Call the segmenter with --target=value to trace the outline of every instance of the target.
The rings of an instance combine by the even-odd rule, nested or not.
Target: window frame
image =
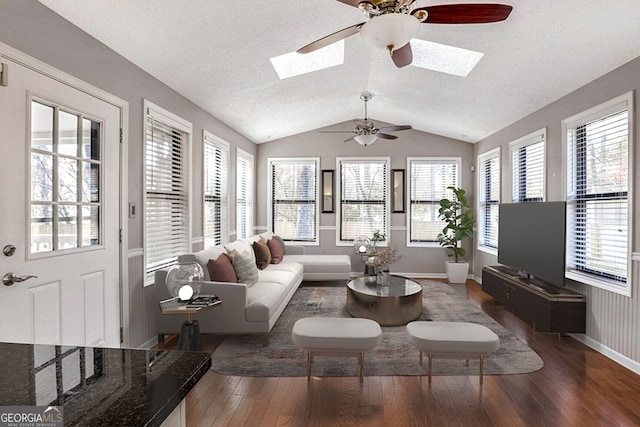
[[[144,261],[144,286],[148,286],[153,284],[155,271],[162,269],[177,263],[177,257],[191,250],[192,220],[192,181],[191,177],[192,153],[192,123],[165,109],[145,99],[143,103],[144,107],[144,137],[143,190],[143,216],[145,219],[143,225]],[[148,167],[146,159],[147,145],[147,134],[149,130],[149,119],[151,118],[184,134],[184,157],[182,161],[182,169],[185,188],[185,195],[186,199],[185,206],[187,224],[183,233],[182,249],[176,250],[175,260],[172,263],[151,269],[148,264],[149,251],[148,232],[148,203],[149,199],[147,185],[147,173]]]
[[[313,164],[315,171],[315,186],[313,204],[315,209],[314,218],[314,227],[312,231],[313,240],[307,240],[287,239],[281,236],[285,242],[291,242],[297,245],[310,246],[319,246],[320,199],[320,157],[271,157],[267,159],[269,179],[268,184],[267,229],[272,231],[278,235],[274,227],[274,194],[273,167],[277,164]],[[303,204],[304,200],[299,200],[298,203]],[[296,201],[290,200],[291,203],[296,203]]]
[[[384,162],[385,170],[385,187],[384,192],[385,196],[384,205],[385,218],[383,231],[387,237],[387,242],[378,243],[378,246],[386,246],[389,240],[390,232],[390,169],[391,161],[390,157],[377,156],[379,157],[336,157],[336,171],[338,171],[338,183],[337,187],[338,195],[338,201],[336,204],[336,246],[353,246],[353,240],[341,240],[342,228],[342,207],[343,203],[342,194],[342,187],[343,177],[342,162],[358,162],[362,163],[369,162]]]
[[[511,173],[511,203],[526,202],[541,202],[546,200],[546,127],[520,138],[510,143],[509,146]],[[539,143],[542,143],[542,148],[541,171],[539,171],[541,175],[541,197],[526,197],[526,182],[529,177],[528,170],[524,170],[525,180],[524,188],[519,186],[517,178],[522,175],[521,164],[516,164],[514,157],[518,156],[518,161],[521,161],[521,157],[517,154],[526,147],[532,146]]]
[[[230,143],[203,129],[203,169],[202,220],[203,240],[205,248],[226,243],[229,241],[229,183],[230,161]],[[221,170],[216,173],[216,179],[221,181],[221,195],[207,194],[207,189],[206,180],[208,179],[207,166],[207,145],[212,146],[214,150],[219,150],[223,153],[221,157]],[[215,236],[208,237],[206,233],[206,210],[207,198],[211,199],[219,202],[220,210],[219,217],[214,219],[214,223],[219,222],[216,226],[220,228],[219,242],[215,242]],[[213,239],[213,242],[208,243],[208,239]]]
[[[254,156],[246,151],[238,148],[236,150],[236,171],[235,175],[236,179],[236,196],[235,200],[236,226],[236,237],[237,239],[249,237],[255,234],[255,185],[254,185],[256,176],[255,171],[255,165]],[[241,234],[239,227],[238,227],[240,219],[239,214],[240,210],[239,207],[241,192],[239,175],[241,174],[241,161],[245,161],[249,163],[249,168],[251,172],[250,179],[247,185],[248,189],[246,204],[247,202],[247,220],[246,228]]]
[[[501,200],[501,147],[497,147],[478,156],[477,174],[477,221],[477,249],[484,252],[497,256],[498,250],[497,241],[498,243],[498,230],[496,224],[496,247],[485,244],[485,240],[483,234],[486,225],[485,221],[487,218],[484,211],[484,206],[498,205],[498,211]],[[485,167],[486,162],[497,158],[497,175],[498,188],[496,192],[498,196],[498,200],[490,200],[485,202],[484,195],[485,197],[488,189],[490,193],[490,188],[485,188],[484,185],[486,183],[485,174]]]
[[[577,282],[630,297],[633,280],[633,253],[632,249],[634,232],[633,227],[634,222],[633,185],[634,170],[633,165],[635,140],[634,123],[635,116],[634,103],[634,92],[630,91],[617,97],[562,120],[562,146],[563,196],[567,203],[567,264],[565,277]],[[626,108],[627,112],[627,142],[628,146],[627,159],[627,186],[626,197],[627,215],[626,282],[622,282],[611,280],[596,271],[583,271],[571,269],[570,256],[571,245],[570,234],[570,205],[573,201],[570,196],[569,162],[569,139],[568,134],[570,130],[601,120]],[[604,200],[593,198],[589,197],[590,200]]]
[[[455,178],[456,182],[448,185],[452,185],[459,188],[462,178],[461,173],[462,157],[407,157],[407,166],[408,176],[406,192],[406,198],[408,207],[406,221],[406,237],[407,247],[427,247],[432,248],[441,247],[437,240],[430,241],[422,240],[411,241],[411,235],[412,213],[414,202],[412,198],[413,169],[412,166],[413,162],[427,162],[435,164],[455,164]],[[434,199],[430,201],[422,201],[416,204],[434,204],[439,210],[439,203],[440,199],[436,200]]]
[[[104,213],[105,209],[104,193],[105,161],[105,146],[104,121],[89,114],[40,97],[30,93],[27,100],[27,133],[29,140],[27,146],[27,195],[26,240],[26,260],[43,259],[61,255],[83,253],[95,250],[102,250],[105,246]],[[52,120],[51,151],[34,147],[32,142],[33,110],[33,103],[39,104],[52,109],[53,113]],[[52,246],[50,250],[32,251],[33,228],[33,206],[48,206],[52,209],[51,224],[52,237],[51,242]],[[52,200],[33,200],[33,172],[32,157],[35,154],[51,157],[51,170]],[[61,159],[72,160],[78,165],[76,170],[77,186],[78,190],[76,199],[72,201],[59,199],[60,169],[59,163]],[[59,217],[59,210],[60,206],[72,206],[77,209],[76,216],[79,220],[75,223],[76,233],[76,246],[69,248],[58,248],[61,233],[59,228],[63,225]],[[75,154],[63,153],[54,149],[60,145],[61,137],[59,127],[61,113],[77,117],[77,131],[76,136],[77,150]],[[79,130],[84,129],[83,124],[85,120],[99,124],[99,139],[98,159],[89,158],[80,154],[83,144],[84,134]],[[98,244],[83,245],[84,231],[83,224],[84,217],[81,210],[86,207],[95,207],[99,208],[98,221]],[[86,164],[98,166],[98,200],[83,200],[84,181],[83,172]]]

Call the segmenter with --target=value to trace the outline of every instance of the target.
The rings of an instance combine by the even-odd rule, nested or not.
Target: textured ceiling
[[[421,25],[417,38],[482,52],[484,57],[466,79],[415,67],[395,68],[386,52],[371,48],[358,34],[346,40],[344,64],[280,81],[268,58],[294,51],[317,38],[365,20],[360,10],[334,0],[286,0],[223,2],[218,0],[39,0],[44,4],[256,143],[264,142],[346,121],[364,115],[359,92],[370,91],[376,95],[369,105],[369,118],[389,123],[408,124],[419,130],[474,143],[483,138],[640,55],[640,0],[570,0],[502,1],[513,6],[513,12],[505,22],[483,25]],[[417,7],[451,2],[416,0]]]

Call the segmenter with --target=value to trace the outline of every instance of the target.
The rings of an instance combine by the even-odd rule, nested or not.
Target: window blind
[[[236,224],[237,238],[244,238],[253,235],[253,158],[250,154],[238,149],[237,152],[237,166],[236,195]]]
[[[453,196],[453,192],[446,188],[450,186],[458,186],[459,167],[460,161],[459,159],[415,158],[409,158],[409,165],[410,205],[409,242],[436,242],[437,236],[446,224],[438,218],[439,203],[442,198]]]
[[[594,277],[619,287],[626,287],[628,266],[629,242],[628,238],[630,211],[628,198],[629,178],[629,114],[627,101],[566,124],[567,140],[567,267],[569,272]]]
[[[479,157],[479,174],[478,178],[479,186],[478,192],[479,198],[479,206],[478,221],[479,229],[478,233],[479,237],[479,244],[488,248],[497,249],[498,245],[498,221],[500,197],[500,151],[497,149]]]
[[[285,240],[303,242],[317,242],[317,169],[318,161],[314,159],[270,159],[272,200],[271,225],[273,232]]]
[[[168,267],[175,263],[179,255],[189,252],[188,220],[189,222],[188,189],[186,166],[186,133],[147,115],[145,153],[145,188],[146,192],[145,215],[145,237],[146,279],[152,280],[154,271]]]
[[[205,133],[204,142],[204,186],[203,223],[205,248],[222,244],[228,240],[228,185],[229,145],[215,139],[212,135]]]
[[[386,160],[340,160],[341,178],[340,241],[350,241],[361,235],[372,236],[375,230],[379,230],[388,235],[387,215],[388,209],[387,202],[387,172],[388,168]]]
[[[532,202],[544,200],[545,180],[545,133],[541,131],[513,143],[510,146],[512,166],[512,202]]]

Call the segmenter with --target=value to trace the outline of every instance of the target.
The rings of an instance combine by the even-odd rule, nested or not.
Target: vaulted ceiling
[[[376,95],[369,103],[369,115],[372,119],[397,124],[409,124],[418,130],[474,143],[640,55],[640,0],[571,0],[501,1],[514,7],[506,22],[477,25],[451,25],[421,24],[416,38],[483,53],[482,59],[466,78],[412,66],[396,69],[386,51],[372,48],[358,34],[344,41],[344,60],[341,65],[281,80],[272,66],[270,58],[291,52],[321,37],[366,20],[359,9],[335,0],[282,0],[226,2],[215,0],[41,0],[39,1],[256,143],[260,143],[320,128],[363,116],[362,91],[371,91]],[[417,0],[415,8],[444,3],[430,0]]]

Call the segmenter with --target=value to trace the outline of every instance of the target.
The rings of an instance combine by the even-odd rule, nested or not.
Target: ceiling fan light
[[[375,134],[364,134],[362,135],[358,135],[353,138],[361,145],[365,147],[366,147],[372,143],[378,138]]]
[[[419,28],[420,22],[414,16],[400,13],[388,13],[390,14],[381,15],[371,19],[360,30],[361,36],[372,46],[380,48],[389,49],[392,51],[400,48],[407,44],[417,33]]]

